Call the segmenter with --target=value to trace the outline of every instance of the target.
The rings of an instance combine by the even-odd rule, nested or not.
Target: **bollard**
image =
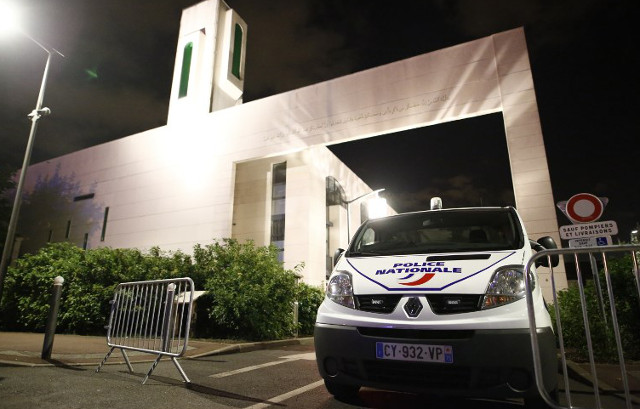
[[[297,338],[299,334],[299,328],[298,330],[299,324],[299,302],[295,301],[293,305],[293,310],[294,330],[294,337]]]
[[[64,281],[63,277],[57,276],[54,280],[50,302],[50,308],[45,327],[45,333],[41,357],[43,359],[50,359],[52,351],[54,338],[57,322],[57,317],[62,289],[62,285]]]

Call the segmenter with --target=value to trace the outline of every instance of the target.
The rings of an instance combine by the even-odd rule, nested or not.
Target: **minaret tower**
[[[247,25],[234,10],[221,0],[207,0],[183,10],[181,20],[175,62],[168,116],[168,124],[190,119],[195,116],[230,107],[242,103],[243,92]]]

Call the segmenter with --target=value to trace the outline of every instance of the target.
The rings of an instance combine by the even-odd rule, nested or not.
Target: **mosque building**
[[[516,29],[251,102],[242,103],[248,24],[221,0],[207,0],[183,10],[166,125],[32,165],[28,171],[25,191],[31,199],[23,205],[14,254],[34,251],[51,241],[70,241],[84,248],[103,247],[178,250],[190,253],[194,245],[224,238],[253,241],[258,245],[276,244],[286,269],[304,262],[303,280],[312,286],[325,284],[335,249],[347,246],[349,233],[353,233],[361,222],[372,215],[375,192],[326,148],[330,145],[494,113],[502,113],[517,208],[531,237],[551,236],[560,242],[551,186],[524,31]],[[549,288],[548,278],[541,274],[542,288]],[[383,210],[389,214],[395,212],[387,206]]]

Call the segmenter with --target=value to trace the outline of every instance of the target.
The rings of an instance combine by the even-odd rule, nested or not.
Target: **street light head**
[[[18,32],[21,25],[21,18],[19,10],[17,6],[13,2],[2,0],[0,0],[0,35],[5,36],[6,34]]]
[[[45,43],[34,38],[24,29],[20,10],[16,3],[8,0],[0,0],[0,37],[6,37],[11,34],[20,34],[29,39],[49,54],[56,54],[65,57],[61,52]]]
[[[374,219],[384,217],[387,215],[387,203],[386,199],[379,197],[370,199],[367,203],[367,211],[369,219]]]

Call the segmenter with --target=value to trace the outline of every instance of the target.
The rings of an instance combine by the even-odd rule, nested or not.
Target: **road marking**
[[[291,355],[280,357],[279,359],[300,360],[309,360],[314,361],[316,358],[315,352],[308,352],[310,353],[306,353]]]
[[[260,409],[269,407],[273,404],[281,402],[293,397],[301,394],[316,388],[324,384],[324,380],[320,380],[310,384],[286,393],[269,399],[267,399],[268,403],[261,403],[250,406],[244,409]]]
[[[244,373],[263,368],[278,365],[280,364],[297,360],[315,360],[315,355],[314,351],[309,353],[297,354],[280,357],[281,360],[268,362],[263,364],[255,365],[234,370],[211,375],[208,377],[217,378],[222,378],[238,374]]]

